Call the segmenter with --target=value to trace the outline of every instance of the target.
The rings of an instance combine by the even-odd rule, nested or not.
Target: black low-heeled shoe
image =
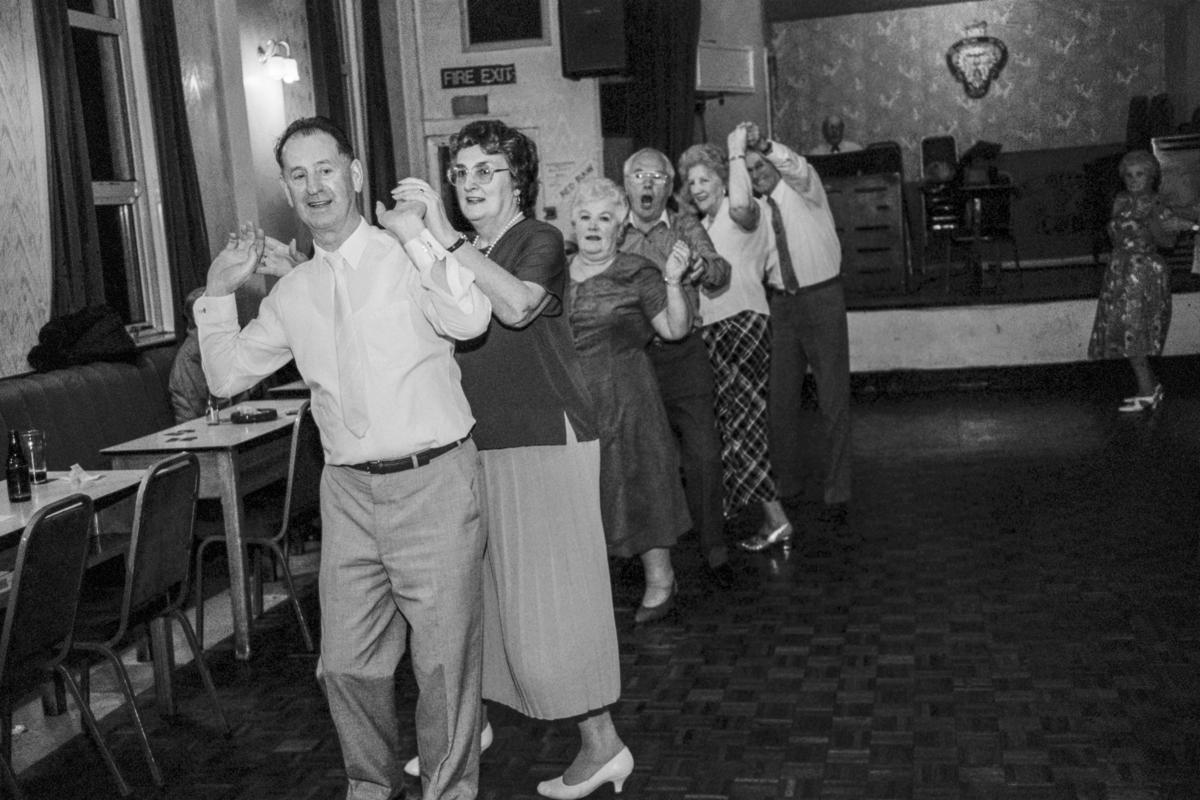
[[[677,585],[673,582],[667,597],[662,603],[652,606],[639,605],[634,616],[635,625],[645,624],[663,619],[673,610],[677,593]]]

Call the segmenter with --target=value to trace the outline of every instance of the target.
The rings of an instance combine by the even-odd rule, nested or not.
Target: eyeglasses
[[[466,181],[468,174],[472,177],[477,184],[483,186],[491,183],[495,173],[503,171],[511,171],[507,167],[495,167],[485,163],[468,168],[459,164],[448,169],[446,175],[449,182],[456,186]]]
[[[656,183],[665,183],[671,178],[667,173],[655,171],[635,171],[631,177],[638,182],[643,182],[648,179]]]

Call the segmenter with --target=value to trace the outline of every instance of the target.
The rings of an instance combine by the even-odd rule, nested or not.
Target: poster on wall
[[[596,164],[590,161],[559,161],[540,164],[541,189],[538,216],[556,225],[570,239],[571,231],[569,215],[572,201],[578,183],[585,178],[598,174]]]

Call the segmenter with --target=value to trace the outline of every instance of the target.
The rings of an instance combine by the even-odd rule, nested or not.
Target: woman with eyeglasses
[[[483,696],[538,719],[575,718],[583,741],[577,756],[560,777],[539,783],[538,793],[550,798],[579,798],[610,780],[620,787],[634,763],[606,709],[620,697],[620,680],[616,633],[600,500],[600,450],[596,420],[563,308],[567,273],[562,236],[557,228],[533,218],[538,186],[538,147],[529,137],[497,120],[471,122],[451,139],[451,163],[445,178],[453,187],[459,209],[474,229],[463,235],[453,229],[439,194],[426,182],[412,177],[401,181],[393,192],[395,200],[424,203],[431,247],[454,252],[492,302],[494,322],[485,336],[458,349],[462,384],[477,422],[473,434],[482,460],[489,539],[484,572]],[[482,749],[492,743],[491,729],[486,723],[481,733]],[[405,769],[415,775],[421,770],[414,758]]]

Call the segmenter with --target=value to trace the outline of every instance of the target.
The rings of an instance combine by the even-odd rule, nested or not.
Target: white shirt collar
[[[356,268],[369,242],[369,226],[365,219],[360,217],[360,222],[354,231],[341,245],[336,251],[327,251],[314,243],[315,258],[327,255],[334,256],[339,256],[352,268]]]

